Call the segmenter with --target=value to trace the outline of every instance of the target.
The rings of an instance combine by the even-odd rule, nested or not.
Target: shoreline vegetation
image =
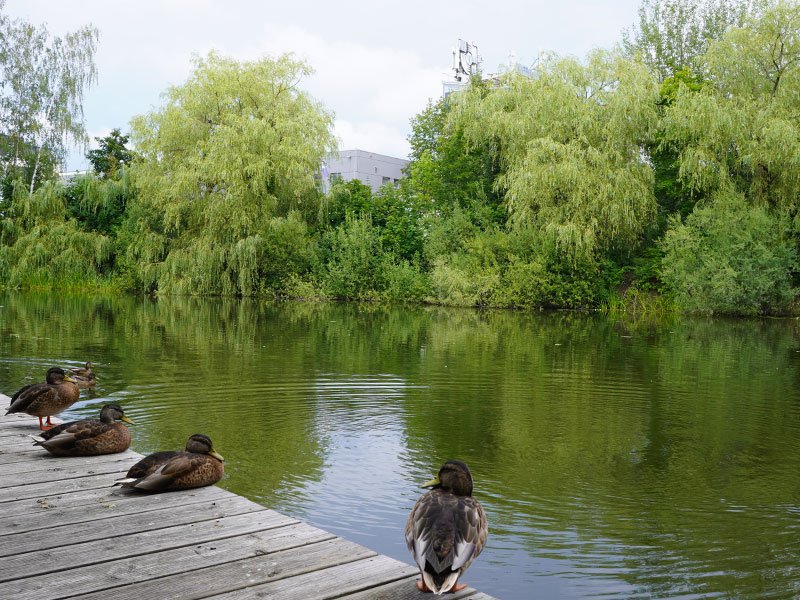
[[[800,50],[800,4],[781,0],[643,0],[638,18],[613,50],[595,50],[583,59],[543,54],[529,78],[510,71],[497,79],[474,78],[467,89],[427,105],[412,120],[410,163],[403,181],[375,192],[358,181],[336,181],[324,195],[318,173],[323,155],[335,149],[332,114],[298,85],[312,68],[291,55],[240,62],[214,53],[195,58],[193,74],[184,84],[167,89],[162,106],[131,121],[129,135],[116,129],[87,154],[94,172],[60,181],[55,168],[65,156],[64,140],[85,141],[81,110],[67,118],[52,105],[78,106],[96,76],[93,58],[99,33],[89,26],[65,40],[51,39],[44,28],[7,19],[0,0],[0,38],[30,52],[9,52],[1,57],[0,124],[0,160],[0,289],[112,294],[184,295],[383,302],[529,310],[568,309],[654,317],[683,312],[743,316],[800,314]],[[14,74],[48,72],[46,81]],[[32,125],[48,122],[47,135]]]

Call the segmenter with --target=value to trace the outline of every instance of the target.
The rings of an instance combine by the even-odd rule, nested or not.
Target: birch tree
[[[99,34],[95,27],[88,25],[61,37],[50,35],[46,28],[18,20],[11,20],[1,13],[6,1],[0,0],[0,132],[3,141],[0,150],[0,169],[7,189],[9,179],[23,178],[31,193],[43,179],[44,165],[56,165],[64,160],[70,143],[85,145],[87,140],[82,103],[86,92],[96,79],[97,73],[94,60]]]

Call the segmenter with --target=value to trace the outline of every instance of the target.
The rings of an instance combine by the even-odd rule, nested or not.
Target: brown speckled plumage
[[[79,399],[80,390],[71,377],[67,376],[62,369],[55,367],[47,370],[47,382],[25,386],[12,396],[12,400],[6,414],[20,412],[39,417],[40,429],[44,429],[42,418],[47,416],[47,423],[50,424],[50,417],[63,411]]]
[[[472,497],[472,479],[468,467],[461,461],[449,461],[440,469],[438,478],[429,483],[434,487],[417,501],[408,518],[405,533],[407,545],[420,570],[425,586],[437,594],[445,592],[457,585],[458,579],[483,549],[488,536],[488,523],[483,509],[478,501]]]
[[[212,485],[221,479],[224,473],[223,458],[214,451],[210,438],[200,433],[191,436],[187,442],[185,451],[167,452],[159,452],[149,455],[131,467],[125,478],[115,484],[140,490],[153,492],[182,490]]]
[[[116,404],[107,404],[101,410],[99,419],[88,419],[61,424],[41,434],[42,441],[35,442],[52,454],[60,456],[84,456],[108,454],[122,452],[130,446],[131,436],[126,426],[117,420],[122,420],[129,423],[134,423],[125,416],[121,407]]]
[[[93,366],[91,362],[86,362],[84,367],[69,370],[72,377],[79,388],[85,388],[94,387],[96,384],[96,377],[93,370]]]

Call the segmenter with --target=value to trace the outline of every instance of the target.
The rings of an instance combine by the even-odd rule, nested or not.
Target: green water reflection
[[[244,301],[12,295],[0,298],[0,391],[9,394],[23,384],[40,379],[48,366],[95,362],[99,381],[64,418],[92,414],[108,399],[118,400],[136,421],[133,449],[142,452],[182,446],[189,433],[206,432],[227,460],[224,487],[408,562],[401,529],[422,482],[447,458],[458,457],[470,464],[491,524],[490,545],[470,570],[466,582],[501,598],[663,597],[788,598],[800,596],[800,330],[796,321],[719,321],[690,319],[636,326],[595,316],[291,303],[272,305]]]

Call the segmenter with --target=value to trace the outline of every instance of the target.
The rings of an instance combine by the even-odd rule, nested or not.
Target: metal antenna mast
[[[477,46],[473,43],[469,43],[463,40],[459,39],[458,48],[453,50],[453,65],[454,77],[456,81],[461,81],[464,76],[470,77],[475,75],[479,72],[481,59],[480,59]]]

